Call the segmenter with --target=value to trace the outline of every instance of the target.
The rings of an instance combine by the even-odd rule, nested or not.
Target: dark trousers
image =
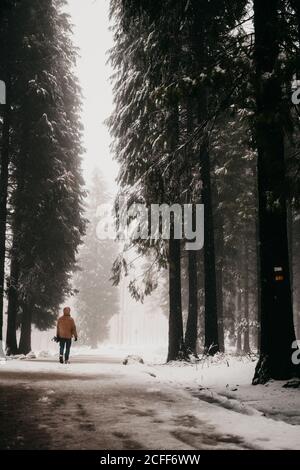
[[[61,338],[60,339],[60,356],[63,356],[65,351],[65,361],[68,361],[69,359],[71,345],[72,341],[71,339]]]

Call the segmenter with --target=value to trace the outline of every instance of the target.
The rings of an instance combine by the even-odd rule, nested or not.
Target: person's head
[[[63,312],[64,315],[66,316],[70,316],[71,309],[69,308],[71,307],[64,307]]]

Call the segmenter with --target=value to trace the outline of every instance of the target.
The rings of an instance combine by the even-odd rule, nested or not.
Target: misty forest
[[[0,449],[299,449],[300,328],[300,0],[292,0],[87,0],[0,0],[0,296]],[[86,89],[78,63],[86,57],[76,33],[80,20],[84,35],[91,34],[91,63],[98,63],[100,75],[108,74],[106,81],[112,97],[107,111],[97,111],[91,125],[85,118]],[[131,213],[125,238],[121,236],[121,199],[129,207],[170,207],[169,237],[136,236],[138,215]],[[197,204],[203,207],[203,247],[189,250],[190,238],[177,236],[175,208],[192,208],[192,225],[195,230]],[[98,29],[104,28],[111,41],[104,59],[99,53]],[[105,218],[115,229],[113,237],[100,237],[104,205],[108,208]],[[76,327],[69,336],[60,333],[59,316],[67,323],[72,320]],[[90,125],[95,126],[94,161],[86,137]],[[62,339],[74,341],[68,367],[69,353],[63,353]],[[108,137],[109,150],[104,158],[102,131]],[[99,105],[107,92],[95,85]],[[63,413],[65,422],[57,423],[55,418]],[[110,177],[110,165],[115,165],[116,173]],[[184,226],[182,211],[179,226]],[[31,410],[32,399],[38,404]]]

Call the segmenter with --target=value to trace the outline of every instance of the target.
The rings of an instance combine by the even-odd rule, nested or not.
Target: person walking
[[[75,341],[78,339],[76,327],[74,319],[71,316],[71,311],[70,307],[65,307],[63,310],[63,315],[58,319],[57,324],[57,333],[56,335],[59,340],[59,362],[69,364],[70,350],[73,336]]]

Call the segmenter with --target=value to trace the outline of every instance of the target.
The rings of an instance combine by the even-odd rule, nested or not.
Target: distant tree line
[[[88,189],[88,203],[85,214],[89,222],[83,242],[78,255],[78,269],[74,276],[73,283],[76,294],[76,309],[80,314],[77,321],[81,339],[83,343],[89,346],[93,349],[97,348],[98,344],[108,339],[110,331],[109,326],[109,322],[111,318],[119,313],[120,306],[119,289],[114,287],[111,279],[113,263],[118,253],[118,244],[112,239],[102,239],[98,238],[98,224],[102,222],[101,217],[99,220],[98,208],[103,204],[110,204],[112,196],[108,193],[104,180],[99,170],[95,169],[91,183]],[[113,212],[110,217],[113,219]]]

